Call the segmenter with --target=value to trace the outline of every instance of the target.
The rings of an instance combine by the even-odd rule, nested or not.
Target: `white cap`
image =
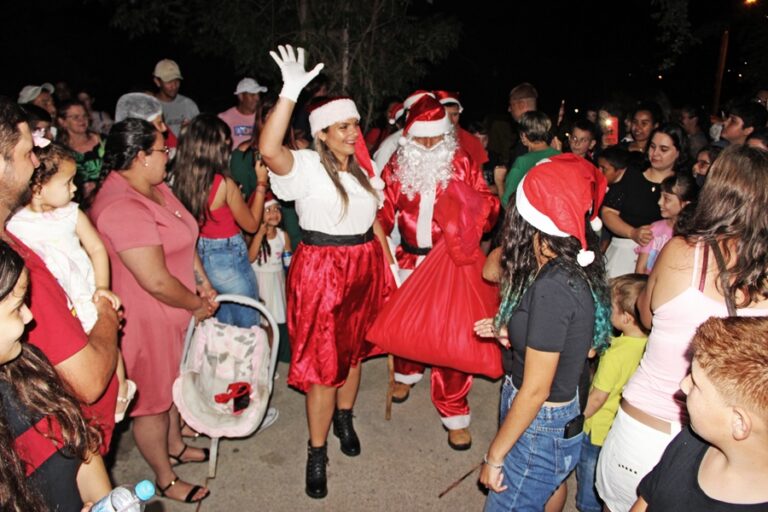
[[[256,80],[252,78],[246,77],[241,80],[237,85],[236,89],[234,93],[235,95],[243,93],[251,93],[255,94],[265,92],[268,90],[267,87],[259,85],[259,84]]]
[[[32,85],[28,85],[23,87],[20,92],[18,98],[18,103],[21,104],[29,103],[33,101],[44,91],[46,91],[52,94],[55,90],[54,86],[50,83],[46,82],[38,86]]]

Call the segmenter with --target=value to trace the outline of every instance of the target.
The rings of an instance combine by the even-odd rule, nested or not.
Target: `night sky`
[[[447,60],[433,65],[422,87],[460,90],[467,117],[479,117],[480,113],[504,111],[509,87],[528,80],[539,88],[542,109],[553,115],[561,99],[565,99],[570,110],[598,104],[612,97],[641,97],[664,91],[674,106],[689,103],[710,106],[722,28],[727,21],[733,24],[728,66],[723,92],[724,99],[747,93],[760,81],[749,66],[743,64],[746,44],[737,32],[739,20],[747,16],[765,17],[765,5],[746,6],[734,0],[691,0],[690,19],[702,42],[670,71],[659,75],[660,50],[649,1],[630,0],[493,2],[482,0],[455,2],[415,0],[412,9],[415,16],[427,16],[436,12],[458,15],[463,23],[460,43]],[[23,85],[66,79],[73,87],[86,86],[94,90],[98,108],[112,111],[117,96],[134,87],[151,87],[151,72],[156,61],[167,56],[178,62],[185,77],[181,92],[195,99],[203,110],[222,110],[233,104],[232,92],[238,78],[231,63],[197,56],[157,35],[133,41],[108,24],[112,14],[108,4],[94,0],[29,1],[5,3],[3,28],[0,34],[4,62],[0,92],[15,98]],[[277,67],[256,75],[274,91],[279,90]]]

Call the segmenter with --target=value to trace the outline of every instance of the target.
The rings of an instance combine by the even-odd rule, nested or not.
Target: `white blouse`
[[[334,235],[346,235],[363,234],[371,228],[376,217],[377,207],[377,199],[362,187],[352,175],[346,172],[339,172],[340,180],[350,199],[345,214],[341,199],[333,183],[321,163],[319,154],[312,150],[291,150],[295,162],[289,173],[281,176],[269,171],[271,187],[277,197],[286,201],[294,201],[300,227],[305,230],[316,231]]]

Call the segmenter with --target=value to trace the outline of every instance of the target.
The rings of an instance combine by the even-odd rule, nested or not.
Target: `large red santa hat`
[[[369,177],[369,181],[374,189],[380,191],[384,189],[385,185],[384,181],[378,176],[375,163],[371,158],[367,148],[363,134],[359,126],[358,127],[358,136],[355,142],[355,157],[360,167],[364,169]]]
[[[309,116],[310,129],[312,137],[315,137],[318,132],[338,122],[353,118],[359,121],[361,117],[353,100],[348,97],[333,97],[327,99],[312,106]]]
[[[446,134],[452,129],[452,125],[443,106],[433,96],[424,96],[413,104],[409,110],[405,126],[403,130],[403,135],[400,139],[401,144],[405,144],[405,136],[418,137],[434,137]]]
[[[429,96],[434,98],[434,94],[432,92],[424,90],[416,90],[409,95],[403,102],[403,107],[404,105],[405,110],[409,110],[415,103],[425,96]]]
[[[607,182],[602,172],[586,160],[571,153],[557,155],[543,160],[528,172],[518,186],[516,193],[516,207],[521,216],[536,229],[547,234],[559,237],[573,236],[579,240],[581,247],[576,260],[582,267],[587,266],[595,260],[595,253],[587,248],[585,220],[588,216],[593,230],[600,229],[601,223],[597,216],[607,189]]]
[[[463,112],[463,107],[459,100],[459,93],[440,90],[433,91],[433,93],[440,103],[445,106],[454,104],[458,106],[459,110],[459,113]]]

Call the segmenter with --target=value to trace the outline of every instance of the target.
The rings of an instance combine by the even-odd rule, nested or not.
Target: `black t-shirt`
[[[61,450],[57,450],[37,466],[29,477],[28,484],[40,494],[50,509],[62,512],[79,512],[83,505],[77,488],[76,477],[81,461],[75,457],[66,457]],[[0,394],[11,433],[15,440],[27,432],[41,420],[41,416],[32,415],[19,401],[13,387],[9,383],[0,381]],[[46,447],[41,445],[53,442],[38,435],[29,435],[30,444],[24,446],[31,453],[31,457],[44,453]]]
[[[650,224],[661,219],[660,209],[658,204],[661,194],[660,184],[647,180],[643,174],[644,170],[637,167],[628,167],[621,181],[610,186],[602,206],[617,210],[622,220],[633,227],[637,227]]]
[[[680,432],[666,449],[659,462],[650,473],[643,478],[638,487],[638,493],[648,504],[648,511],[705,511],[710,512],[741,511],[745,512],[768,511],[768,503],[746,505],[725,503],[711,498],[699,487],[698,474],[702,460],[710,445],[694,435],[689,427]]]
[[[568,271],[552,261],[543,267],[534,282],[524,294],[518,307],[510,319],[508,329],[512,349],[503,351],[503,364],[505,372],[512,375],[514,384],[519,390],[523,380],[526,346],[545,352],[560,352],[560,357],[548,401],[565,402],[574,398],[593,338],[594,324],[594,302],[588,285],[580,276],[571,276]]]

